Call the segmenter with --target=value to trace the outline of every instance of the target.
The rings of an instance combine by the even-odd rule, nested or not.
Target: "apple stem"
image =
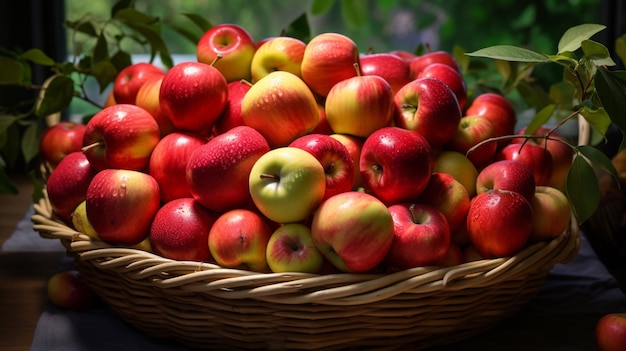
[[[219,60],[223,58],[224,57],[220,54],[218,54],[215,58],[210,64],[212,66],[214,66]]]
[[[431,48],[429,43],[425,43],[424,46],[426,50],[427,54],[428,53],[432,52],[432,48]]]
[[[80,151],[85,152],[93,148],[101,146],[104,144],[102,141],[98,141],[91,144],[85,146],[80,149],[82,150]]]
[[[278,175],[274,174],[262,173],[261,175],[260,173],[260,178],[263,179],[270,179],[277,180],[281,178]]]
[[[253,84],[247,80],[246,79],[242,79],[239,81],[243,84],[246,84],[250,86],[253,86]]]
[[[362,74],[359,63],[354,63],[353,65],[356,71],[357,75],[357,76],[361,76]]]

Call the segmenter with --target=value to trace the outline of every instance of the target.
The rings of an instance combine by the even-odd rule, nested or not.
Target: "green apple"
[[[319,273],[324,262],[324,257],[314,244],[310,228],[304,224],[296,223],[289,223],[281,226],[275,230],[270,238],[267,246],[266,257],[267,262],[270,268],[274,272],[292,272]]]
[[[249,179],[249,188],[252,199],[257,208],[269,219],[278,223],[290,223],[303,221],[308,218],[321,202],[325,193],[326,177],[323,166],[313,155],[306,151],[295,147],[282,147],[271,150],[260,157],[251,168]]]
[[[457,151],[448,150],[440,152],[436,156],[433,172],[450,174],[465,187],[470,197],[474,196],[476,193],[476,179],[478,175],[478,171],[476,167],[466,155]]]

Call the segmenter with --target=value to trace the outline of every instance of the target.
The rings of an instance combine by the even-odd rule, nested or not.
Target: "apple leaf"
[[[323,15],[329,12],[333,6],[335,2],[335,0],[314,0],[311,5],[311,11],[312,15],[317,15],[315,16]]]
[[[528,62],[551,62],[550,58],[544,54],[524,48],[508,45],[495,45],[466,54],[472,56],[503,60],[507,61]]]
[[[626,64],[626,34],[622,34],[617,40],[616,38],[615,47],[615,52],[619,58],[622,62],[622,63]]]
[[[94,63],[96,63],[100,62],[109,58],[108,45],[107,41],[103,32],[97,38],[95,47],[94,48],[93,55],[92,59]]]
[[[569,170],[566,182],[566,189],[567,195],[570,200],[574,214],[580,225],[594,214],[600,202],[600,197],[597,177],[595,172],[591,165],[581,156],[578,153],[575,157]],[[594,184],[597,186],[589,186]]]
[[[80,21],[65,21],[65,26],[77,32],[79,32],[87,35],[92,37],[96,37],[98,35],[94,25],[90,22],[82,20],[78,20]]]
[[[25,130],[21,142],[21,146],[22,154],[26,163],[27,163],[34,159],[37,155],[39,151],[39,125],[36,121],[32,121]]]
[[[43,66],[51,66],[55,65],[55,61],[47,55],[40,49],[33,48],[25,52],[21,56],[22,58]]]
[[[344,20],[347,25],[353,28],[358,28],[362,26],[366,21],[368,12],[367,7],[367,3],[359,0],[341,0],[341,4],[342,6],[341,10],[342,16]]]
[[[612,74],[612,72],[600,67],[596,70],[595,79],[595,85],[598,96],[601,101],[604,108],[608,114],[612,122],[624,133],[626,133],[626,114],[623,113],[626,111],[626,102],[625,83],[616,75]],[[623,139],[620,150],[626,146]]]
[[[0,114],[0,135],[5,134],[8,129],[11,125],[17,121],[18,117],[12,115],[8,115]],[[1,143],[0,146],[2,146]]]
[[[12,58],[4,56],[0,56],[0,85],[20,85],[24,84],[23,70],[23,66],[21,62]]]
[[[100,89],[100,93],[104,92],[104,91],[115,79],[118,71],[113,64],[109,61],[100,61],[100,62],[93,64],[91,68],[91,72],[94,77],[98,83]]]
[[[61,111],[68,107],[74,95],[74,83],[72,79],[64,75],[59,75],[50,81],[50,83],[45,90],[43,97],[36,111],[36,115],[40,116],[44,116]]]
[[[207,31],[212,27],[213,27],[212,23],[205,18],[197,14],[191,13],[184,13],[183,15],[186,17],[198,27],[202,32],[206,32]]]
[[[559,41],[558,46],[558,53],[562,53],[568,51],[572,52],[576,50],[581,47],[582,41],[589,39],[594,35],[599,32],[605,29],[607,26],[596,24],[583,24],[581,25],[575,26],[567,30],[563,35]]]
[[[310,28],[307,17],[305,13],[303,13],[297,18],[293,21],[285,28],[284,35],[287,36],[299,39],[306,43],[310,40],[311,36]]]
[[[115,68],[116,69],[118,73],[119,72],[126,67],[131,65],[132,63],[132,58],[130,54],[124,51],[120,50],[119,50],[114,54],[112,55],[109,61]]]
[[[594,62],[596,65],[601,66],[605,65],[608,66],[616,66],[615,62],[613,61],[607,48],[603,45],[595,41],[589,40],[584,40],[581,44],[582,49],[586,57]]]
[[[613,179],[619,184],[619,178],[618,173],[614,166],[612,162],[605,153],[594,147],[589,145],[582,145],[577,147],[578,152],[579,152],[592,163],[592,165],[605,172],[612,176]]]
[[[553,114],[556,108],[556,104],[549,104],[539,111],[528,124],[525,130],[525,134],[533,134],[536,130],[547,122]]]
[[[135,0],[119,0],[112,6],[111,13],[111,18],[114,18],[119,11],[132,7]]]
[[[611,120],[607,113],[605,109],[601,107],[593,110],[590,106],[584,106],[580,113],[598,133],[600,133],[603,138],[605,138],[608,129],[611,123]]]

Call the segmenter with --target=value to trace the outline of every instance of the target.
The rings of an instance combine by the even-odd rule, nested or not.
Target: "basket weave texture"
[[[552,241],[533,244],[513,257],[475,261],[452,267],[421,267],[390,274],[337,274],[321,275],[297,273],[258,273],[235,269],[228,269],[209,263],[175,261],[136,249],[113,247],[72,229],[55,217],[46,195],[34,207],[33,224],[42,237],[61,240],[84,278],[120,318],[149,336],[175,340],[190,347],[215,350],[252,349],[326,350],[341,349],[405,349],[418,350],[462,340],[490,329],[499,322],[515,314],[537,293],[552,267],[559,263],[567,263],[576,256],[580,247],[580,234],[576,221],[572,218],[571,228]]]

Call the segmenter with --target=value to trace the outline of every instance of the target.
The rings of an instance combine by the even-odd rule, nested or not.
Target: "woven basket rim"
[[[129,279],[152,285],[160,289],[180,289],[189,293],[204,293],[227,299],[244,299],[251,298],[275,303],[290,304],[313,303],[331,305],[354,305],[381,301],[408,291],[414,293],[479,288],[505,281],[522,279],[537,271],[548,271],[558,263],[567,263],[577,255],[580,247],[580,237],[579,228],[574,216],[571,217],[570,228],[552,241],[534,243],[513,256],[469,262],[450,267],[419,267],[392,273],[361,274],[347,273],[319,274],[297,273],[259,273],[245,270],[221,267],[213,263],[185,261],[176,261],[134,248],[115,247],[72,229],[55,216],[44,189],[44,196],[39,202],[34,204],[33,227],[44,238],[61,240],[69,253],[81,260],[87,260],[104,270],[126,271]]]

